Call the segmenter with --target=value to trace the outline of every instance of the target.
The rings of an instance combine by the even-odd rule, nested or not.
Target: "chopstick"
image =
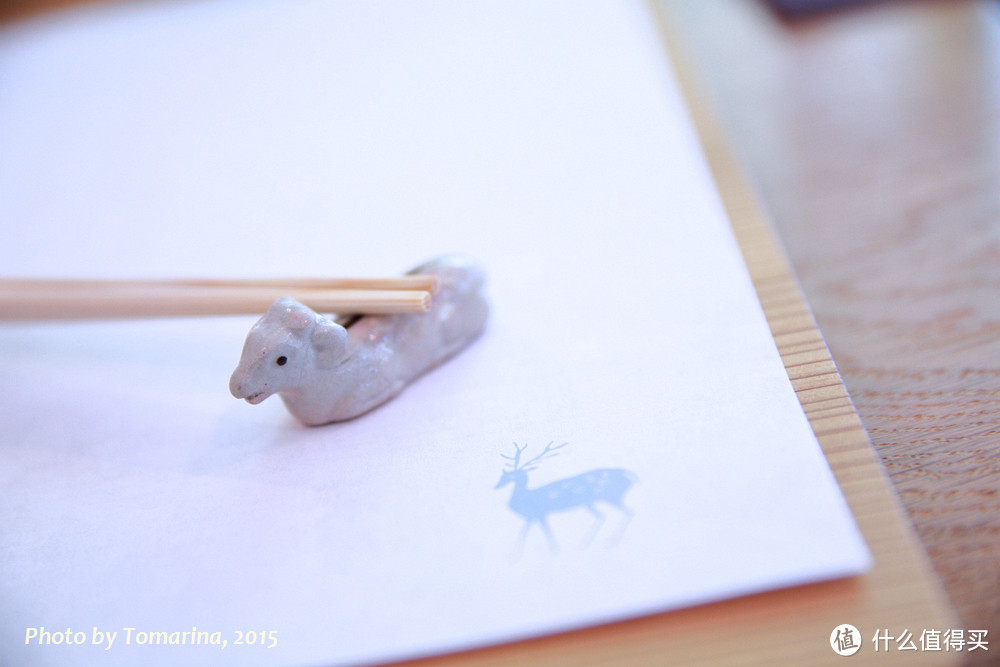
[[[351,278],[335,279],[241,279],[233,280],[205,279],[120,281],[116,280],[16,279],[0,280],[0,320],[14,321],[99,318],[161,317],[250,314],[263,313],[275,299],[289,295],[318,312],[342,314],[381,314],[403,312],[425,312],[430,308],[431,292],[437,288],[436,276],[419,275],[368,279]]]
[[[0,278],[0,290],[13,289],[46,289],[50,288],[69,289],[102,287],[117,288],[140,286],[228,287],[270,287],[294,289],[342,289],[365,290],[412,290],[434,292],[438,289],[438,276],[427,274],[364,278],[240,278],[230,279],[208,278],[190,278],[163,280],[153,279],[120,280],[116,279],[18,278]]]

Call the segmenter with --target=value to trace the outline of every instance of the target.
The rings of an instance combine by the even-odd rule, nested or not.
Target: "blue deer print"
[[[525,520],[519,539],[518,552],[522,549],[531,526],[536,523],[541,527],[553,553],[559,550],[548,521],[548,515],[557,512],[585,509],[596,518],[584,542],[585,547],[592,540],[604,522],[604,514],[595,506],[599,501],[613,506],[625,516],[618,535],[623,531],[633,512],[623,502],[625,494],[637,479],[632,472],[619,468],[601,468],[591,470],[532,489],[528,489],[528,473],[536,469],[538,464],[559,454],[558,450],[564,447],[569,443],[554,446],[551,441],[541,453],[526,461],[521,462],[521,456],[528,446],[519,447],[515,442],[513,456],[501,455],[508,463],[495,488],[499,489],[513,483],[513,490],[509,504],[510,509]]]

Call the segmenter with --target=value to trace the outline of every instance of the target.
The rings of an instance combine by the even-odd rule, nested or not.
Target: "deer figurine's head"
[[[242,398],[253,404],[259,403],[274,393],[299,391],[315,368],[332,368],[343,356],[346,348],[347,332],[342,326],[323,317],[291,298],[283,298],[274,302],[263,317],[255,324],[248,334],[239,363],[230,380],[230,392],[237,398]]]
[[[503,472],[495,488],[501,488],[520,479],[526,481],[528,472],[536,469],[536,464],[546,459],[558,455],[557,451],[569,443],[564,443],[554,447],[551,441],[540,454],[524,462],[520,460],[522,453],[527,449],[527,445],[520,447],[514,442],[515,453],[512,457],[501,453],[501,457],[508,461],[507,466]]]

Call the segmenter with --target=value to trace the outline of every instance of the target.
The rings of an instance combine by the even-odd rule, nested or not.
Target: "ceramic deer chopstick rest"
[[[255,405],[277,392],[292,415],[309,426],[351,419],[367,412],[397,395],[408,383],[462,350],[483,331],[490,310],[483,294],[485,273],[473,260],[451,254],[415,268],[409,275],[436,275],[439,287],[427,312],[361,316],[345,326],[319,314],[289,297],[276,300],[248,334],[239,364],[230,379],[231,394]]]

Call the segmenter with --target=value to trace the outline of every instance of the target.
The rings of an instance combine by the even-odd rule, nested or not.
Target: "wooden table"
[[[979,660],[1000,662],[1000,4],[956,1],[884,3],[792,20],[782,19],[757,0],[669,1],[684,30],[683,47],[694,53],[693,65],[770,213],[845,384],[965,628],[988,628],[992,651]]]

